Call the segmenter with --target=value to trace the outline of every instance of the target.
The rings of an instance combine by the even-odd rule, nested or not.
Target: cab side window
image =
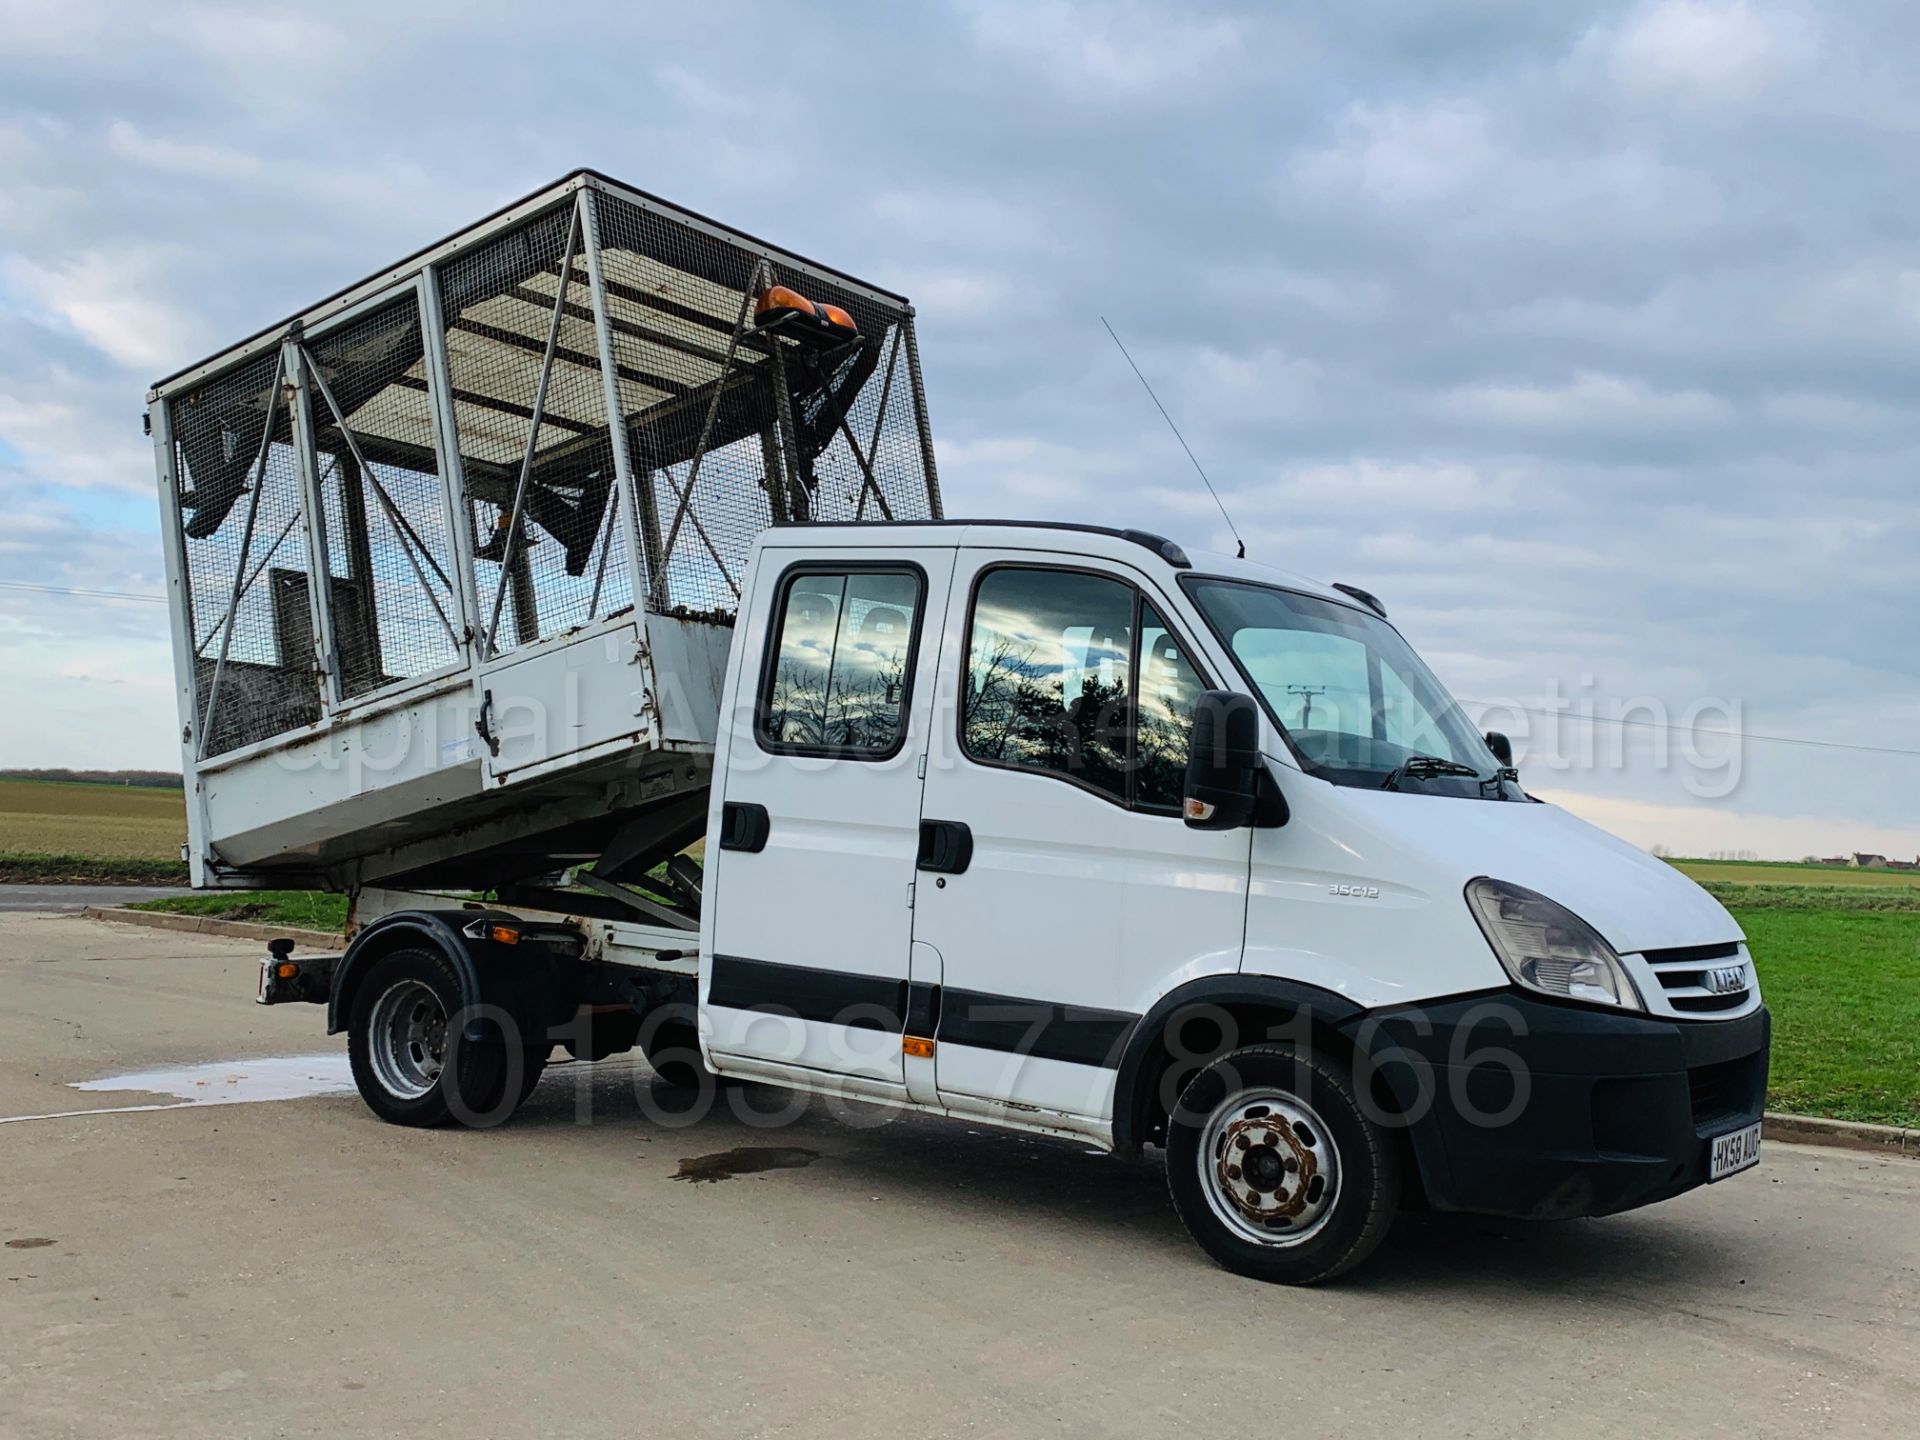
[[[970,620],[961,721],[963,751],[976,761],[1052,774],[1133,808],[1176,813],[1180,804],[1194,701],[1203,686],[1187,656],[1152,606],[1124,581],[1085,572],[1010,566],[988,571],[977,584]]]
[[[919,626],[922,586],[917,573],[901,570],[799,570],[785,576],[777,606],[763,688],[759,731],[764,747],[778,751],[876,759],[897,753],[903,739],[913,655]]]
[[[1138,690],[1133,799],[1136,808],[1176,813],[1181,810],[1195,705],[1205,688],[1192,662],[1149,601],[1141,600]]]

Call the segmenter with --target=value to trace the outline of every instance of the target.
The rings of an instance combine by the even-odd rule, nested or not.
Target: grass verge
[[[344,931],[348,904],[347,896],[322,892],[257,890],[202,893],[139,903],[129,908],[336,933]]]

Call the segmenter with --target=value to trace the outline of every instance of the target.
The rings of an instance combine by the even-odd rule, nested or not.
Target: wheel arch
[[[505,945],[492,940],[471,938],[462,932],[477,919],[497,920],[520,931],[525,923],[506,913],[466,910],[446,912],[421,910],[396,912],[382,917],[357,933],[335,971],[333,988],[328,1001],[327,1034],[338,1034],[349,1026],[358,989],[381,958],[403,948],[428,947],[443,955],[454,970],[460,989],[460,1007],[471,1012],[481,1005],[500,1005],[526,1033],[543,1037],[553,1018],[544,1002],[553,994],[546,963],[548,952],[539,944]]]
[[[1182,1067],[1197,1069],[1222,1052],[1248,1044],[1300,1036],[1346,1057],[1355,1049],[1345,1029],[1365,1013],[1364,1008],[1331,990],[1279,977],[1235,973],[1200,978],[1181,985],[1160,998],[1132,1028],[1119,1063],[1114,1092],[1113,1133],[1115,1151],[1128,1155],[1163,1139],[1167,1109],[1162,1091],[1169,1072]],[[1199,1046],[1183,1046],[1179,1055],[1169,1043],[1195,1024],[1213,1024],[1216,1034],[1201,1033]],[[1269,1033],[1278,1026],[1290,1030],[1290,1035],[1277,1037]]]
[[[1286,978],[1239,973],[1201,978],[1176,988],[1155,1004],[1131,1030],[1116,1076],[1113,1118],[1114,1151],[1135,1156],[1145,1144],[1164,1144],[1167,1115],[1163,1086],[1169,1071],[1180,1065],[1197,1069],[1230,1048],[1303,1036],[1314,1048],[1356,1067],[1365,1043],[1361,1033],[1368,1015],[1376,1013],[1333,991]],[[1445,1164],[1433,1126],[1402,1122],[1391,1129],[1404,1161],[1402,1169],[1412,1203],[1425,1206],[1431,1172]],[[1206,1057],[1176,1057],[1166,1043],[1185,1011],[1216,1010],[1232,1020],[1232,1029]],[[1412,1098],[1393,1069],[1370,1064],[1366,1066],[1375,1101],[1386,1113],[1404,1115]],[[1277,1026],[1287,1033],[1272,1035]]]

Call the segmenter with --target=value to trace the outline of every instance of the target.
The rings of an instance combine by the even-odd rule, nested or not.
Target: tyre
[[[479,1129],[504,1122],[525,1097],[543,1069],[545,1054],[534,1047],[509,1046],[494,1021],[482,1020],[479,1038],[469,1038],[451,1019],[461,1011],[461,988],[449,960],[434,950],[402,948],[378,959],[356,992],[349,1022],[349,1059],[358,1090],[369,1109],[388,1123],[427,1128],[455,1121]]]
[[[515,1109],[530,1097],[543,1075],[552,1052],[552,1044],[538,1043],[522,1047],[523,1065]]]
[[[637,1040],[650,1066],[662,1081],[677,1088],[702,1089],[718,1084],[718,1078],[706,1065],[700,1052],[693,1006],[680,1001],[657,1007],[644,1018]]]
[[[1191,1236],[1221,1267],[1267,1282],[1304,1285],[1331,1279],[1364,1261],[1383,1239],[1396,1213],[1400,1182],[1398,1154],[1390,1135],[1367,1115],[1348,1067],[1328,1056],[1303,1055],[1289,1046],[1261,1046],[1232,1051],[1197,1073],[1183,1091],[1168,1126],[1167,1174],[1173,1205]]]

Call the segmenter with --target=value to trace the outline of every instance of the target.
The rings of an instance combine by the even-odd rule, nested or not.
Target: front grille
[[[1674,1013],[1707,1015],[1740,1010],[1751,1001],[1754,980],[1751,967],[1739,943],[1730,943],[1647,950],[1641,955],[1652,970],[1662,990],[1664,1000]],[[1737,970],[1739,983],[1730,989],[1715,980]]]
[[[1746,1004],[1749,992],[1744,989],[1739,991],[1715,995],[1669,995],[1669,1000],[1675,1010],[1684,1013],[1714,1013],[1737,1009]]]
[[[1755,1093],[1757,1068],[1756,1056],[1745,1056],[1737,1059],[1698,1067],[1688,1072],[1692,1118],[1696,1128],[1703,1128],[1716,1122],[1751,1116],[1758,1107]]]

